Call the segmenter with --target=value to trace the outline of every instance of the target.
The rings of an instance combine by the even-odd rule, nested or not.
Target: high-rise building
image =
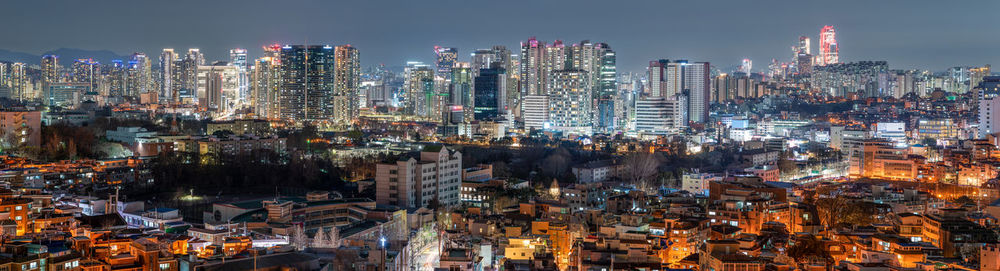
[[[137,97],[141,94],[153,91],[151,88],[153,82],[151,66],[151,63],[149,59],[144,53],[136,52],[131,55],[126,68],[126,86],[125,95],[131,97]]]
[[[176,64],[178,57],[177,53],[175,53],[173,49],[165,48],[161,54],[159,66],[160,68],[160,79],[161,85],[160,96],[164,98],[171,103],[175,103],[176,94],[175,91],[177,89],[174,84]]]
[[[549,120],[550,126],[548,129],[561,132],[567,135],[571,134],[588,136],[593,133],[592,118],[592,102],[590,94],[592,89],[589,79],[590,77],[586,71],[575,69],[554,71],[550,79],[552,88],[549,91]]]
[[[523,122],[524,122],[525,129],[529,130],[533,129],[538,130],[545,129],[550,126],[549,119],[549,104],[550,100],[548,95],[528,95],[524,97],[521,105]]]
[[[635,101],[635,114],[633,127],[636,135],[642,138],[648,138],[673,134],[683,127],[683,104],[674,97],[643,97]]]
[[[334,107],[333,118],[336,123],[345,124],[350,123],[358,114],[361,101],[359,99],[359,85],[361,73],[359,53],[357,49],[350,45],[342,45],[335,48],[336,57],[335,74],[334,80],[336,80],[333,98]]]
[[[616,123],[618,123],[615,112],[617,111],[615,100],[620,97],[617,93],[617,77],[616,54],[606,43],[598,43],[596,46],[598,52],[599,62],[599,76],[597,79],[597,89],[596,126],[599,131],[606,132],[613,132],[616,128]]]
[[[72,66],[72,73],[71,82],[86,83],[90,84],[91,90],[97,90],[100,80],[100,63],[92,59],[76,59]]]
[[[49,83],[56,82],[60,81],[60,77],[59,72],[60,67],[58,61],[58,56],[54,55],[43,55],[41,62],[42,83]]]
[[[544,58],[542,62],[543,68],[541,79],[545,82],[540,93],[548,93],[548,91],[552,89],[552,82],[550,79],[554,72],[570,68],[572,67],[568,61],[568,53],[562,41],[556,39],[552,45],[545,48]]]
[[[407,113],[423,116],[427,115],[427,110],[429,102],[426,93],[434,91],[434,70],[428,66],[418,62],[408,62],[404,72],[404,88],[403,103]]]
[[[667,88],[667,67],[669,63],[669,60],[663,59],[650,61],[647,70],[647,85],[644,95],[651,97],[668,97],[673,95],[675,93],[668,93]]]
[[[330,118],[332,110],[332,96],[334,89],[335,54],[332,46],[322,45],[286,45],[281,48],[280,55],[280,74],[281,82],[279,90],[279,117],[284,120],[303,121],[326,120]]]
[[[240,101],[239,94],[239,68],[224,62],[217,62],[212,65],[206,65],[198,66],[196,71],[197,75],[196,97],[200,108],[212,111],[223,111],[231,108],[229,106],[235,106],[237,101]]]
[[[236,67],[237,73],[238,95],[240,101],[246,101],[249,95],[249,69],[247,53],[246,49],[240,48],[230,49],[230,60],[229,64]]]
[[[836,38],[835,29],[831,26],[827,25],[822,28],[820,33],[819,56],[818,61],[816,61],[816,65],[825,65],[839,63],[839,47]]]
[[[280,87],[280,67],[278,59],[271,57],[263,57],[256,60],[251,69],[251,93],[255,113],[261,117],[269,119],[280,119],[280,97],[278,91]]]
[[[988,135],[1000,132],[1000,76],[986,76],[976,87],[978,98],[978,138],[984,138]]]
[[[520,93],[525,96],[530,95],[548,95],[543,90],[546,83],[545,76],[545,64],[546,46],[544,42],[539,42],[535,37],[531,37],[527,42],[521,42],[520,66],[519,69],[521,85]]]
[[[793,47],[793,57],[797,57],[799,53],[800,54],[811,54],[811,49],[810,38],[806,36],[800,36],[797,45]]]
[[[453,68],[449,88],[449,105],[456,109],[461,108],[463,120],[467,120],[471,119],[474,112],[474,78],[471,76],[476,73],[473,72],[470,63],[466,62],[457,62]]]
[[[457,151],[453,151],[443,146],[427,146],[419,154],[407,155],[395,162],[377,164],[375,181],[376,189],[376,202],[380,204],[393,205],[402,208],[414,208],[427,207],[436,202],[443,206],[457,206],[460,202],[460,191],[462,180],[462,154]]]
[[[683,86],[687,93],[689,103],[687,107],[689,121],[697,123],[705,123],[708,119],[710,108],[710,91],[711,87],[710,76],[710,66],[708,62],[695,62],[683,64]]]
[[[500,67],[480,69],[479,75],[475,79],[474,112],[474,119],[482,121],[493,121],[500,120],[505,118],[505,104],[507,100],[505,96],[507,78],[505,69]]]
[[[434,49],[436,56],[436,62],[435,60],[437,74],[444,76],[450,76],[451,69],[458,60],[458,52],[457,48],[435,46]]]
[[[112,60],[112,64],[105,69],[106,75],[100,87],[107,90],[101,94],[106,96],[109,101],[115,103],[123,101],[127,95],[126,92],[128,88],[128,68],[122,60],[116,60]]]

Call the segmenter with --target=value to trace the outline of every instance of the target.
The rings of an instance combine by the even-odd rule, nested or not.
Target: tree
[[[623,166],[622,177],[624,181],[644,191],[648,191],[653,188],[650,182],[651,177],[655,174],[659,166],[659,162],[654,154],[646,153],[634,153],[625,157],[623,161]]]
[[[318,248],[326,248],[330,247],[330,239],[326,237],[322,228],[318,229],[316,234],[314,235],[313,240],[311,247]]]
[[[330,231],[329,235],[328,236],[329,241],[328,243],[331,248],[339,248],[340,246],[340,242],[341,242],[339,234],[339,228],[335,227],[333,227]]]
[[[308,239],[304,232],[304,230],[301,225],[294,225],[292,231],[291,241],[291,245],[295,247],[298,250],[302,250],[306,248],[308,244]]]

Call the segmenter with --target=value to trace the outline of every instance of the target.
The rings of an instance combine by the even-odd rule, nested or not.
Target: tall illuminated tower
[[[55,82],[59,81],[59,71],[58,56],[54,55],[46,55],[42,57],[41,64],[42,79],[43,83],[48,83]]]
[[[334,91],[334,74],[335,54],[332,46],[320,45],[286,45],[281,48],[280,55],[280,64],[281,83],[279,89],[279,117],[284,120],[304,121],[325,120],[330,117],[332,110],[331,95]]]
[[[528,41],[521,43],[520,65],[521,95],[546,95],[542,86],[546,84],[544,74],[545,68],[543,63],[546,51],[544,42],[539,42],[535,37],[531,37]]]
[[[175,62],[178,60],[178,55],[172,48],[164,48],[160,57],[160,79],[162,90],[161,88],[160,96],[171,102],[174,102],[175,95],[174,91],[175,87],[174,76],[176,66]]]
[[[839,63],[839,47],[836,38],[835,29],[831,26],[828,25],[821,28],[819,50],[819,58],[816,65],[823,65]]]
[[[230,65],[235,66],[237,73],[237,84],[238,96],[241,101],[247,101],[249,94],[249,69],[246,49],[237,48],[230,50]]]
[[[457,60],[458,56],[458,52],[457,48],[435,46],[434,49],[436,56],[436,69],[437,73],[443,76],[450,75],[451,69],[454,65]]]
[[[334,107],[333,117],[335,122],[342,124],[350,123],[358,115],[359,105],[362,101],[359,100],[360,62],[358,50],[350,45],[344,45],[335,47],[335,74],[334,78],[335,82],[335,91],[333,99]]]

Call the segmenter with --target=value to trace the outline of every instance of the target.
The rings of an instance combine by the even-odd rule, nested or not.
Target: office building
[[[506,99],[505,95],[506,87],[506,70],[503,68],[489,68],[480,70],[479,75],[475,79],[474,112],[473,116],[475,120],[482,121],[491,121],[502,120],[506,111],[505,107]]]

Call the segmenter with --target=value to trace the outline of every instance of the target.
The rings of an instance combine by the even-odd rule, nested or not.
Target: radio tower
[[[820,49],[818,61],[817,65],[823,65],[839,63],[839,47],[837,42],[834,27],[828,25],[821,28],[819,49]]]

